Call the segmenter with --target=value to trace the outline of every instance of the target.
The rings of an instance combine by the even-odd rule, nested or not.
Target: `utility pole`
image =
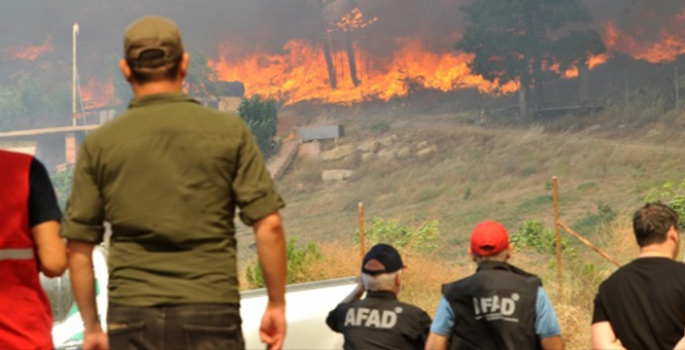
[[[79,31],[79,25],[76,23],[74,23],[73,28],[73,43],[72,47],[73,51],[72,73],[72,126],[76,126],[77,102],[77,66],[77,38]]]
[[[675,86],[675,110],[679,110],[680,91],[679,84],[679,78],[678,63],[676,59],[675,64],[675,80],[674,78]]]

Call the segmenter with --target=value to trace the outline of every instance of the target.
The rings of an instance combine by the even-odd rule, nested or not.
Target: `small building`
[[[331,125],[329,126],[315,126],[300,128],[298,132],[299,137],[302,142],[308,142],[318,140],[318,141],[325,140],[337,139],[342,137],[344,133],[344,127],[341,125]]]

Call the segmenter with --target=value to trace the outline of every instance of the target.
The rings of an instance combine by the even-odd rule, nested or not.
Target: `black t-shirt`
[[[685,333],[685,264],[666,258],[651,257],[637,259],[620,268],[601,284],[595,300],[593,323],[609,321],[617,337],[626,349],[672,349]]]
[[[61,221],[61,213],[53,187],[46,169],[41,162],[34,158],[30,166],[29,183],[30,188],[29,197],[29,223],[31,228],[39,224],[50,221]]]
[[[387,291],[368,291],[365,299],[339,305],[329,313],[326,321],[331,329],[344,335],[344,349],[387,349],[391,350],[404,349],[423,349],[426,341],[431,323],[431,319],[426,312],[415,306],[397,301],[394,293]]]

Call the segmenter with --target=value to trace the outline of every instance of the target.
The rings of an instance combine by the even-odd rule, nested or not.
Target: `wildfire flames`
[[[90,78],[85,86],[81,86],[80,93],[85,109],[95,109],[104,107],[115,103],[116,99],[114,83],[112,77],[105,82],[102,82],[94,78]]]
[[[405,96],[416,88],[450,91],[463,88],[475,88],[484,93],[495,94],[505,94],[517,91],[520,85],[515,82],[501,85],[497,82],[489,82],[471,72],[468,66],[474,56],[458,52],[448,53],[431,52],[423,47],[420,39],[404,38],[397,40],[398,48],[388,57],[378,57],[367,52],[357,44],[353,49],[359,82],[357,87],[351,70],[346,63],[348,53],[342,50],[332,52],[337,84],[336,88],[331,87],[322,47],[303,40],[293,40],[286,44],[282,55],[259,53],[240,58],[233,54],[241,50],[228,44],[221,45],[218,58],[209,60],[209,65],[217,70],[221,80],[241,81],[246,85],[247,94],[258,94],[282,100],[287,104],[308,100],[316,100],[332,103],[352,103],[370,99],[388,100],[394,97]],[[585,65],[591,70],[605,63],[616,53],[626,53],[637,59],[655,63],[669,62],[685,52],[685,10],[673,18],[673,23],[660,32],[656,42],[644,43],[610,23],[604,25],[603,36],[607,52],[603,54],[590,56]],[[328,33],[342,33],[346,35],[364,28],[376,22],[378,18],[366,19],[356,7],[348,14],[329,26]],[[558,64],[552,64],[548,69],[557,73],[565,80],[579,77],[579,68],[574,66],[562,72]]]
[[[639,41],[629,34],[616,27],[615,23],[608,23],[604,29],[604,38],[605,44],[609,50],[628,54],[637,59],[643,60],[652,63],[660,63],[673,61],[680,55],[685,53],[685,15],[685,11],[683,11],[675,17],[672,22],[667,28],[660,31],[658,35],[658,41],[649,43],[644,43]]]
[[[344,51],[333,52],[333,60],[336,64],[336,71],[338,83],[337,90],[330,87],[323,49],[303,40],[294,40],[287,43],[284,48],[285,54],[281,55],[257,54],[234,61],[228,54],[221,54],[219,59],[209,61],[209,65],[218,71],[221,80],[230,81],[243,81],[248,95],[258,94],[283,100],[287,104],[308,100],[317,100],[330,103],[351,103],[371,99],[389,100],[394,97],[405,96],[414,88],[422,88],[433,89],[447,92],[460,88],[477,88],[480,92],[493,93],[511,93],[518,90],[518,83],[510,83],[503,85],[486,81],[480,76],[472,74],[467,65],[472,59],[471,55],[460,53],[439,54],[424,49],[419,39],[399,39],[399,48],[389,57],[375,57],[359,47],[355,48],[359,77],[362,83],[356,88],[350,78],[350,73],[345,64],[347,57]],[[223,46],[219,52],[236,52],[231,46]]]
[[[6,59],[18,60],[22,60],[33,61],[45,54],[53,52],[54,48],[52,38],[50,35],[44,42],[43,44],[35,46],[26,46],[5,48],[0,51],[1,56]]]
[[[323,40],[294,39],[284,45],[282,55],[258,51],[246,56],[242,47],[228,43],[219,44],[217,56],[208,60],[208,65],[217,71],[220,80],[244,82],[247,95],[258,94],[290,104],[305,101],[345,104],[377,99],[386,101],[396,97],[403,97],[417,90],[426,89],[447,92],[459,89],[474,89],[487,94],[510,94],[519,90],[519,82],[503,84],[488,81],[467,68],[474,55],[455,51],[435,52],[425,47],[423,39],[416,37],[394,39],[396,50],[383,56],[366,49],[368,42],[353,39],[365,37],[363,30],[377,22],[377,18],[366,18],[357,7],[346,15],[328,24]],[[607,49],[606,53],[589,57],[585,65],[591,70],[605,63],[616,53],[628,54],[636,59],[654,63],[672,62],[685,51],[685,10],[673,17],[651,42],[646,40],[640,27],[627,31],[610,22],[603,25],[602,36]],[[113,79],[101,80],[91,78],[80,90],[85,109],[100,108],[117,102]],[[0,49],[0,59],[33,61],[54,51],[53,40],[50,35],[41,45],[25,45]],[[557,73],[564,79],[578,78],[580,68],[572,67],[564,71],[555,63],[543,68]],[[328,64],[335,69],[329,70],[324,47],[331,50]],[[350,61],[348,55],[355,56]]]

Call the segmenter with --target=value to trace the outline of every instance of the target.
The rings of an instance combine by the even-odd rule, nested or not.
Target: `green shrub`
[[[595,203],[597,204],[598,216],[600,224],[606,224],[610,223],[614,221],[618,214],[612,207],[600,200]]]
[[[380,121],[382,122],[377,122],[372,125],[371,128],[371,132],[376,135],[379,135],[384,133],[390,130],[390,123],[385,121]]]
[[[276,101],[271,99],[264,99],[259,95],[255,95],[248,99],[244,98],[241,102],[238,109],[238,113],[246,122],[254,136],[265,159],[268,158],[276,152],[277,148],[277,144],[274,140],[277,130],[277,110]]]
[[[287,269],[286,284],[298,283],[305,281],[306,269],[314,263],[321,260],[322,256],[318,246],[314,243],[310,243],[302,248],[297,247],[297,238],[291,238],[286,245],[286,257],[288,262]],[[258,288],[262,288],[266,286],[263,272],[257,260],[247,265],[245,272],[247,282]]]
[[[554,230],[545,228],[543,224],[540,220],[531,219],[527,219],[516,234],[511,237],[511,243],[518,247],[524,247],[531,248],[541,253],[545,253],[554,254],[556,251],[556,234]],[[571,253],[570,243],[567,238],[562,236],[561,242],[562,250]]]
[[[74,168],[59,172],[51,176],[51,180],[55,189],[59,205],[64,210],[67,201],[70,195],[72,186],[73,177],[74,173],[72,169]]]
[[[661,202],[666,204],[679,214],[679,226],[681,229],[685,229],[685,178],[681,183],[677,185],[673,181],[668,181],[661,186],[661,187],[654,190],[645,198],[645,202]]]
[[[390,244],[401,252],[409,249],[423,251],[429,251],[436,248],[435,241],[439,234],[439,222],[436,220],[429,221],[418,227],[412,228],[396,220],[391,219],[373,218],[372,223],[365,233],[366,244],[370,247],[379,243],[383,243]],[[358,243],[358,235],[355,235],[355,239]]]

